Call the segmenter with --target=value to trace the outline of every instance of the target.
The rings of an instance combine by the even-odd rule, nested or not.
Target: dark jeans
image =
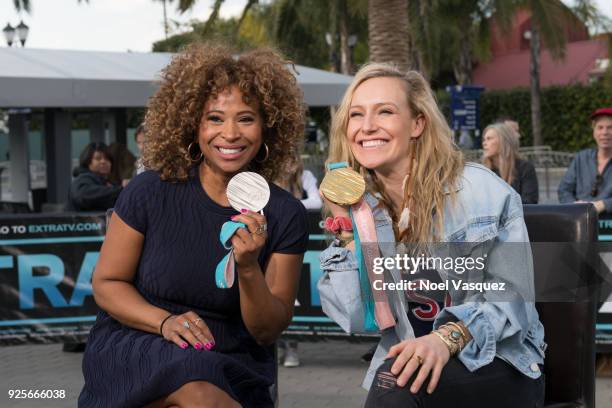
[[[399,387],[392,381],[388,380],[394,359],[388,359],[378,369],[367,398],[364,408],[406,408],[415,407],[424,408],[437,407],[476,408],[480,407],[515,408],[543,407],[544,401],[544,374],[539,378],[534,380],[522,374],[517,370],[502,360],[496,358],[489,364],[471,373],[457,358],[451,358],[443,370],[437,387],[431,395],[426,392],[428,381],[423,384],[417,394],[411,394],[410,387],[417,374],[413,376],[405,387]]]

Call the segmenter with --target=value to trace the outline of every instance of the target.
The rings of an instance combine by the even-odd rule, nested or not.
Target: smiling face
[[[350,148],[358,162],[366,168],[381,172],[388,172],[392,169],[407,172],[410,166],[409,150],[411,141],[415,141],[422,133],[426,122],[422,116],[414,117],[408,105],[407,96],[403,82],[399,78],[385,77],[368,79],[358,86],[354,92],[350,104],[348,116],[347,136]]]
[[[483,140],[482,144],[484,157],[491,158],[497,156],[500,152],[500,143],[499,136],[495,129],[488,129],[483,136]]]
[[[612,149],[612,116],[601,116],[594,119],[593,124],[593,136],[597,144],[598,148],[604,150],[608,150]]]
[[[198,142],[204,157],[205,164],[212,170],[228,176],[232,176],[245,168],[257,154],[263,141],[262,130],[263,122],[257,106],[246,105],[243,99],[243,95],[235,85],[228,90],[220,93],[217,98],[208,100],[205,104],[198,136]]]

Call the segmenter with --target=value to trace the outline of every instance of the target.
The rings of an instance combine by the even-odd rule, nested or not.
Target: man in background
[[[582,150],[576,154],[559,185],[558,193],[559,203],[592,203],[599,214],[606,212],[612,212],[612,171],[610,159],[612,155],[612,107],[598,109],[590,115],[593,132],[593,137],[596,143],[596,147]]]

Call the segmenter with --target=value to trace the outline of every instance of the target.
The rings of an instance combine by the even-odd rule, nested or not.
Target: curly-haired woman
[[[349,87],[333,121],[329,159],[332,163],[347,162],[367,180],[369,189],[364,201],[352,211],[358,231],[351,231],[348,208],[327,201],[327,206],[342,226],[335,241],[321,255],[322,276],[319,285],[322,309],[348,332],[381,331],[381,339],[363,384],[369,391],[365,407],[542,407],[544,394],[544,382],[541,372],[545,348],[543,328],[534,305],[533,265],[520,197],[510,186],[480,164],[466,163],[452,141],[452,133],[436,103],[428,82],[416,71],[402,72],[386,64],[374,64],[362,67]],[[384,270],[375,270],[371,283],[361,264],[367,261],[369,253],[373,261],[384,259]],[[428,288],[434,284],[441,289],[437,292]]]
[[[244,170],[257,172],[270,181],[276,177],[282,162],[289,159],[303,133],[303,107],[299,88],[285,61],[272,51],[252,51],[236,58],[223,45],[196,45],[177,55],[164,71],[160,89],[152,99],[145,119],[147,138],[143,162],[150,170],[134,178],[118,198],[93,278],[93,293],[101,310],[91,332],[83,363],[85,385],[78,402],[81,407],[162,407],[173,406],[232,407],[273,406],[268,387],[274,383],[275,363],[271,346],[290,322],[307,238],[305,209],[295,197],[270,183],[271,197],[262,214],[243,210],[240,214],[229,206],[226,189],[230,177]],[[219,240],[220,227],[230,219],[246,224],[248,229],[239,229],[231,239],[236,263],[236,284],[228,289],[216,288],[215,267],[228,252]]]

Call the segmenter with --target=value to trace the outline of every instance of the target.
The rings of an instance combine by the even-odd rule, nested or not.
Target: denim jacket
[[[486,254],[487,263],[480,274],[471,274],[468,280],[484,282],[494,280],[508,282],[508,288],[503,301],[489,292],[469,292],[449,286],[448,291],[453,302],[438,314],[433,324],[434,329],[449,321],[464,321],[473,338],[456,357],[472,372],[490,363],[496,357],[503,359],[529,378],[538,378],[546,347],[543,326],[539,320],[534,301],[533,264],[527,231],[523,217],[521,198],[510,186],[483,166],[467,162],[455,188],[456,196],[455,204],[446,199],[444,213],[442,242],[459,243],[460,250],[447,255],[461,258]],[[323,311],[348,333],[364,333],[364,307],[361,298],[356,257],[352,251],[332,244],[320,254],[322,275],[318,284]],[[406,298],[402,291],[387,290],[388,303],[396,320],[396,326],[382,331],[380,341],[363,383],[364,388],[369,389],[377,368],[381,365],[391,346],[415,336],[409,321]],[[378,199],[366,193],[365,200],[372,209],[379,243],[395,243],[390,216],[383,208],[377,207]],[[397,282],[401,280],[400,272],[392,267],[384,272],[384,281]],[[395,245],[380,245],[381,257],[395,257]],[[509,257],[501,243],[511,243],[513,254]],[[442,279],[448,277],[448,271],[437,269]]]

